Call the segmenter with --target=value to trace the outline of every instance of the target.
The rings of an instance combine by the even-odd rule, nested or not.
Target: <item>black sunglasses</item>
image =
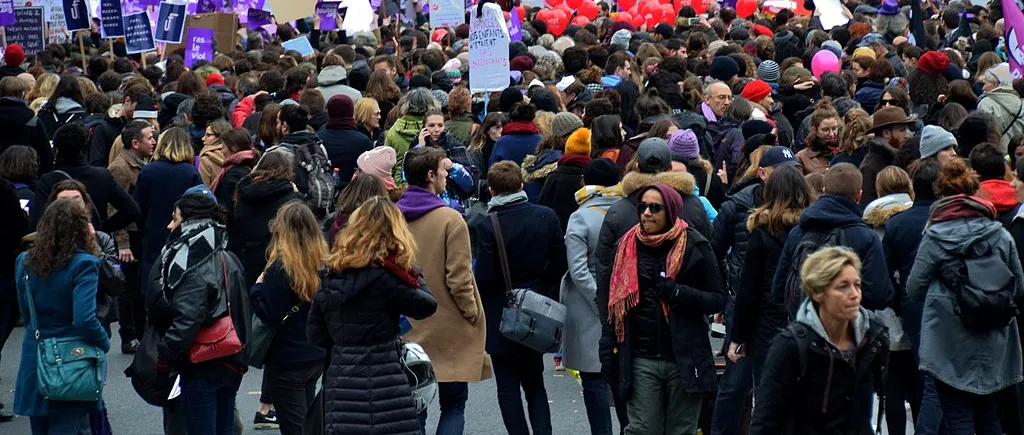
[[[882,106],[889,105],[894,105],[896,104],[896,100],[894,99],[881,99],[880,102]]]
[[[664,210],[664,205],[659,203],[649,203],[639,202],[637,205],[637,209],[639,214],[643,214],[646,210],[650,210],[652,214],[658,214]]]

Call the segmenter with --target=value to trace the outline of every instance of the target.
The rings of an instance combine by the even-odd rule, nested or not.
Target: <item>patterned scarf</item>
[[[992,203],[984,199],[974,196],[969,196],[964,194],[960,194],[946,197],[934,203],[931,208],[931,213],[928,224],[929,226],[936,223],[961,219],[978,217],[990,219],[995,219],[996,215],[996,211]]]
[[[595,197],[624,197],[620,183],[619,185],[604,187],[606,186],[591,185],[587,185],[578,190],[575,194],[575,199],[577,204],[581,204]]]
[[[167,243],[161,251],[160,264],[160,283],[162,289],[174,289],[180,284],[187,274],[197,269],[200,264],[210,259],[217,251],[226,249],[227,243],[227,234],[226,227],[209,219],[186,220],[170,235]]]
[[[609,322],[614,325],[617,338],[620,343],[624,341],[624,321],[627,312],[637,305],[639,301],[638,256],[636,243],[631,242],[634,238],[648,247],[657,247],[668,241],[675,241],[666,259],[666,277],[674,281],[682,265],[687,236],[686,235],[687,223],[677,218],[672,228],[667,232],[655,235],[649,235],[643,232],[640,223],[630,229],[623,237],[617,249],[612,274],[608,304],[609,312]],[[668,304],[662,300],[663,313],[668,319]]]

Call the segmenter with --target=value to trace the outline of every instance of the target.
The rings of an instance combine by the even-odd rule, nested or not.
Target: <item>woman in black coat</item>
[[[801,276],[807,299],[799,308],[794,322],[774,338],[756,392],[755,407],[749,432],[753,435],[802,434],[810,435],[871,434],[880,426],[880,421],[871,421],[874,393],[884,390],[884,370],[888,363],[889,341],[888,332],[882,323],[872,318],[867,310],[861,307],[861,261],[853,251],[843,247],[826,247],[812,254],[802,265]]]
[[[752,361],[755,386],[759,383],[764,362],[773,338],[779,329],[785,328],[787,316],[783,307],[771,298],[772,284],[778,262],[790,230],[798,224],[801,211],[810,205],[811,192],[800,169],[794,165],[775,170],[768,179],[764,189],[764,204],[752,211],[746,223],[749,236],[746,246],[746,259],[740,271],[735,302],[735,312],[728,357],[735,363],[741,358],[747,358]]]
[[[219,203],[226,208],[229,220],[233,215],[236,188],[241,179],[250,173],[258,160],[258,153],[253,147],[252,140],[248,131],[242,128],[237,128],[223,133],[220,138],[224,146],[224,160],[221,168],[209,186],[216,196]]]
[[[400,359],[402,346],[399,340],[399,315],[406,315],[418,320],[433,315],[438,305],[418,270],[413,267],[414,240],[398,208],[385,198],[379,196],[370,199],[354,212],[347,227],[341,232],[327,263],[328,272],[314,298],[309,314],[307,333],[311,342],[329,352],[327,369],[324,375],[324,433],[328,435],[383,435],[402,434],[415,435],[420,433],[416,403]]]
[[[575,197],[576,192],[583,186],[583,174],[586,167],[591,162],[590,151],[590,143],[591,135],[589,130],[585,128],[579,128],[567,140],[565,153],[559,158],[557,168],[546,177],[538,198],[538,204],[552,208],[555,212],[559,219],[562,232],[564,233],[568,224],[569,218],[579,207]]]
[[[294,174],[292,163],[281,153],[272,153],[265,156],[254,171],[240,180],[237,186],[234,211],[229,228],[229,249],[240,258],[244,267],[247,285],[251,287],[266,265],[266,253],[271,237],[269,224],[281,206],[290,200],[303,198],[293,182]]]

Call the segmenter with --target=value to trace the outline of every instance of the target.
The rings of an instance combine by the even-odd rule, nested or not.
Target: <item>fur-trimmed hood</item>
[[[656,174],[650,174],[635,172],[630,172],[624,176],[620,184],[622,187],[622,191],[625,196],[628,196],[642,188],[655,183]]]
[[[544,179],[554,171],[558,166],[557,160],[560,154],[554,157],[554,162],[540,165],[538,161],[538,156],[534,155],[527,155],[523,161],[521,169],[524,182],[536,182]],[[547,154],[541,154],[547,160],[550,156]]]
[[[671,187],[682,195],[686,196],[688,195],[693,196],[696,189],[696,184],[695,179],[692,174],[685,172],[663,172],[655,175],[655,183],[660,183]]]
[[[899,193],[884,196],[873,201],[865,208],[864,217],[864,221],[873,228],[881,228],[895,215],[910,208],[913,204],[913,201],[908,194]]]

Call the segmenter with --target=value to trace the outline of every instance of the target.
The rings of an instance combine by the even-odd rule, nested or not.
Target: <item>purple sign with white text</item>
[[[272,23],[270,12],[258,9],[249,9],[247,15],[247,25],[250,30],[256,30],[264,26]]]
[[[316,6],[315,10],[320,19],[320,29],[326,31],[337,29],[337,13],[340,2],[328,1],[319,1]]]
[[[215,32],[213,29],[196,28],[189,28],[186,42],[185,59],[185,66],[191,68],[198,60],[204,60],[208,62],[213,59],[213,43]]]
[[[16,16],[15,16],[13,0],[0,0],[0,26],[10,26],[16,24]]]

